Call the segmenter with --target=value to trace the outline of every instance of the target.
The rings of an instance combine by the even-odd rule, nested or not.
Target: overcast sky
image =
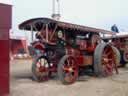
[[[61,21],[64,21],[82,25],[88,26],[105,29],[110,30],[111,25],[115,24],[119,27],[120,31],[128,31],[128,4],[128,0],[60,0],[60,7]],[[13,0],[13,30],[15,34],[19,34],[19,32],[21,36],[22,33],[23,36],[22,32],[20,33],[21,32],[17,29],[19,23],[23,22],[23,21],[31,18],[40,17],[50,17],[51,19],[52,9],[52,0]]]

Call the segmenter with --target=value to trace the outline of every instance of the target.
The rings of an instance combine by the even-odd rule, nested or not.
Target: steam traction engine
[[[104,40],[106,42],[108,42],[112,45],[116,47],[116,52],[117,50],[116,56],[121,64],[120,66],[125,66],[128,62],[128,34],[123,35],[119,34],[116,34],[118,35],[107,37],[105,37]]]
[[[88,27],[64,22],[57,21],[47,18],[34,18],[36,19],[31,19],[24,22],[19,25],[19,29],[23,30],[31,30],[36,32],[36,37],[38,41],[32,43],[33,48],[39,53],[33,60],[32,68],[32,72],[34,80],[40,81],[44,81],[49,79],[49,78],[52,74],[52,72],[57,72],[59,78],[62,82],[64,84],[69,84],[73,83],[77,80],[80,68],[83,68],[87,66],[91,66],[92,69],[97,76],[105,76],[112,75],[114,70],[117,72],[116,63],[113,50],[111,45],[108,44],[103,42],[100,36],[100,34],[111,34],[113,33],[105,30]]]

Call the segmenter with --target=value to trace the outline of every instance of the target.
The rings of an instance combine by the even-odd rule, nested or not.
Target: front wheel
[[[32,69],[32,76],[35,81],[45,81],[49,79],[49,66],[50,68],[48,60],[45,56],[38,56],[33,60]]]
[[[59,80],[61,80],[63,84],[71,84],[75,82],[78,76],[78,67],[75,61],[75,58],[71,56],[63,56],[58,65],[58,72]]]

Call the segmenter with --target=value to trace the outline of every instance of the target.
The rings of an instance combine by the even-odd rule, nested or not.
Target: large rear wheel
[[[32,76],[34,80],[39,81],[47,81],[49,78],[49,66],[50,68],[48,60],[45,56],[38,56],[33,60],[32,69]]]
[[[74,57],[70,56],[63,56],[58,65],[58,72],[59,80],[61,80],[63,84],[71,84],[75,82],[78,76],[78,67],[75,61]]]
[[[104,76],[102,77],[108,76],[113,74],[114,68],[116,68],[116,60],[114,56],[114,53],[112,48],[109,44],[103,43],[99,43],[101,44],[98,44],[95,50],[94,55],[94,71],[97,76]]]

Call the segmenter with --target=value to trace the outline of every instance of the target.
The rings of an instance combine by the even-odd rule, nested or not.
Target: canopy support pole
[[[34,35],[33,30],[33,26],[31,24],[31,33],[32,31],[31,36],[31,43],[33,40],[33,33]]]
[[[46,40],[48,43],[48,24],[46,24]]]

